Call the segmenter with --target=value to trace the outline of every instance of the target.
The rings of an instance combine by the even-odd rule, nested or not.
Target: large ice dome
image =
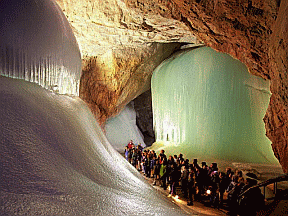
[[[78,95],[81,70],[81,62],[80,53],[77,42],[70,26],[64,14],[55,1],[37,1],[29,0],[25,1],[15,0],[2,0],[0,4],[0,74],[6,76],[25,80],[37,83],[46,88],[64,94],[69,94]]]

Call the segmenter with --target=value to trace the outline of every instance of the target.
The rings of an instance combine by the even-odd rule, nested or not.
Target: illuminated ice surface
[[[196,49],[180,53],[162,63],[153,73],[152,82],[152,97],[154,128],[156,133],[157,143],[153,148],[157,149],[157,144],[159,148],[173,149],[170,153],[183,152],[187,157],[194,158],[200,158],[203,160],[219,160],[239,162],[275,164],[279,164],[273,153],[270,140],[265,135],[265,129],[263,120],[269,101],[270,96],[269,87],[269,82],[248,73],[247,69],[245,65],[226,54],[220,53],[206,47],[202,47]]]
[[[84,102],[77,97],[72,98],[67,96],[55,94],[33,83],[0,76],[0,114],[1,124],[0,137],[1,153],[0,157],[1,173],[0,211],[2,215],[186,215],[180,208],[150,186],[138,171],[133,167],[110,145],[91,112]]]
[[[62,11],[53,0],[0,0],[0,74],[9,77],[23,79],[27,81],[34,82],[48,89],[53,90],[62,94],[69,94],[78,95],[80,74],[81,70],[81,61],[79,49],[75,37],[67,20]]]
[[[107,121],[105,127],[105,133],[107,138],[109,142],[116,150],[120,152],[124,152],[125,147],[131,139],[135,145],[138,145],[140,142],[143,147],[145,147],[143,136],[136,124],[136,113],[133,106],[133,103],[129,103],[120,113],[120,114],[115,117],[112,118]]]

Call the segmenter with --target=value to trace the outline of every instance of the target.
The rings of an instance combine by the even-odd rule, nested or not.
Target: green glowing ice
[[[174,146],[174,149],[179,149],[185,154],[191,157],[204,158],[210,158],[228,161],[262,163],[278,163],[273,153],[270,140],[265,135],[265,130],[263,118],[268,105],[270,96],[269,87],[269,82],[248,73],[246,66],[239,61],[234,59],[229,55],[217,52],[210,48],[206,47],[202,47],[180,53],[164,62],[154,71],[152,79],[152,95],[154,127],[158,143],[164,143],[164,146]]]

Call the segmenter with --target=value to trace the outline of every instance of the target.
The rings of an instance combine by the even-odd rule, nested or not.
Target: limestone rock
[[[157,43],[152,43],[150,44],[143,45],[143,49],[128,48],[121,50],[108,50],[105,54],[83,60],[83,70],[80,87],[80,97],[87,102],[91,109],[97,117],[101,125],[110,117],[115,115],[130,101],[149,89],[153,70],[166,58],[182,45],[178,43],[161,44]]]
[[[79,44],[81,53],[83,58],[87,56],[89,57],[104,53],[108,50],[126,47],[130,47],[142,49],[142,45],[146,43],[157,42],[161,43],[176,42],[199,43],[199,42],[186,25],[178,20],[166,18],[156,13],[148,14],[137,8],[132,9],[127,6],[124,1],[118,0],[88,0],[56,0],[66,16],[71,25],[77,40]]]
[[[287,59],[288,53],[287,45],[288,39],[287,28],[288,18],[286,14],[288,1],[274,0],[192,0],[185,1],[175,0],[164,1],[160,0],[106,0],[102,1],[94,0],[90,1],[78,0],[57,0],[72,26],[81,50],[83,61],[83,73],[81,83],[80,95],[87,102],[94,112],[98,114],[99,122],[103,123],[108,118],[114,115],[128,102],[147,89],[152,71],[158,64],[177,48],[174,43],[171,47],[159,43],[182,42],[196,44],[203,43],[219,51],[227,53],[245,63],[251,73],[270,80],[272,96],[265,119],[267,135],[272,142],[273,149],[285,172],[288,173],[287,127],[288,85],[287,69],[288,65]]]
[[[288,20],[287,13],[288,5],[287,1],[283,1],[277,0],[273,1],[265,0],[260,1],[254,0],[194,0],[186,1],[174,0],[167,2],[160,1],[148,3],[144,0],[127,0],[130,6],[139,8],[146,13],[150,13],[151,10],[167,18],[173,18],[186,23],[196,37],[207,45],[219,51],[227,53],[245,63],[251,73],[260,77],[271,80],[271,89],[272,95],[265,119],[267,135],[270,138],[275,155],[282,166],[285,173],[288,173],[288,160],[287,137],[288,132],[287,121],[287,115],[288,97],[287,93],[288,85],[287,69],[288,65],[287,58],[288,54],[287,46],[288,38],[287,34],[288,24]]]

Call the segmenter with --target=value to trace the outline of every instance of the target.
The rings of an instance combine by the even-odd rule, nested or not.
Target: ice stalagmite
[[[125,147],[128,143],[131,139],[135,145],[138,145],[140,142],[143,147],[145,147],[144,141],[143,140],[143,136],[141,132],[138,128],[136,124],[136,113],[133,106],[133,103],[129,103],[123,110],[119,115],[110,119],[106,122],[105,129],[107,138],[112,146],[118,151],[123,152],[124,152]]]
[[[53,90],[62,94],[69,94],[78,95],[79,81],[81,70],[81,61],[79,49],[75,37],[65,16],[57,4],[53,1],[27,0],[23,1],[19,0],[1,0],[0,6],[0,74],[9,77],[22,79],[36,83],[48,89]]]
[[[268,105],[270,96],[269,87],[269,82],[248,73],[247,69],[245,65],[226,54],[220,53],[206,47],[202,47],[180,53],[162,63],[153,73],[152,82],[152,96],[154,127],[158,142],[162,142],[166,146],[174,146],[178,151],[182,151],[187,156],[201,158],[204,160],[210,159],[242,162],[265,163],[278,163],[273,154],[271,143],[265,135],[265,130],[263,120],[262,120]]]

